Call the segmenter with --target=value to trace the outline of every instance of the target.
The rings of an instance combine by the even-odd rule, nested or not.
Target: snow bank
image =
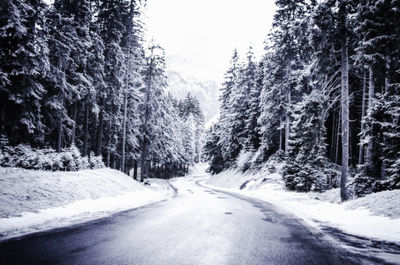
[[[121,172],[107,168],[94,170],[86,170],[74,172],[54,172],[26,170],[18,168],[0,168],[0,184],[1,188],[0,199],[0,239],[12,237],[36,231],[74,224],[109,215],[116,212],[126,210],[165,199],[172,196],[174,192],[167,182],[159,180],[150,180],[150,185],[144,185],[133,180]]]
[[[385,191],[369,195],[365,197],[352,200],[344,203],[340,203],[340,196],[339,189],[330,190],[324,193],[300,193],[288,191],[284,188],[284,184],[279,173],[280,165],[276,173],[271,173],[267,168],[263,168],[258,172],[254,172],[243,173],[236,171],[229,170],[213,176],[208,179],[205,184],[221,189],[233,192],[238,192],[242,194],[264,200],[284,208],[293,213],[304,220],[309,224],[316,227],[329,226],[338,228],[348,233],[365,237],[395,242],[400,242],[400,210],[398,206],[400,199],[400,191]]]
[[[189,172],[187,176],[205,176],[209,175],[206,171],[209,166],[207,163],[198,163],[189,168]]]

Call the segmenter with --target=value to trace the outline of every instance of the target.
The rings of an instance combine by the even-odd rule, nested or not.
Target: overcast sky
[[[167,56],[187,57],[214,70],[215,74],[209,78],[217,78],[222,76],[228,65],[233,50],[237,48],[241,54],[245,54],[250,44],[253,46],[256,55],[260,55],[264,47],[263,43],[271,26],[275,7],[274,0],[147,0],[146,15],[147,38],[152,38],[166,49]]]

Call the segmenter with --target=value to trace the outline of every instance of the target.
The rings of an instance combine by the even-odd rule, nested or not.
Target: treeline
[[[145,47],[143,39],[143,26],[140,18],[143,2],[135,0],[56,0],[50,5],[40,0],[11,0],[0,2],[0,133],[2,141],[14,146],[24,142],[35,148],[52,148],[59,152],[76,145],[82,156],[102,156],[106,165],[127,172],[132,168],[141,167],[141,179],[149,175],[152,168],[174,168],[175,175],[183,171],[186,166],[194,161],[196,156],[192,148],[184,145],[197,141],[196,130],[187,112],[181,113],[182,106],[189,103],[179,102],[163,91],[166,85],[164,51],[156,45]]]
[[[222,88],[220,120],[208,134],[206,149],[207,156],[211,163],[211,170],[215,173],[235,165],[238,156],[244,151],[253,153],[252,166],[256,166],[266,161],[274,154],[286,160],[283,177],[288,189],[302,191],[322,191],[340,184],[342,200],[346,200],[349,196],[400,188],[400,4],[397,0],[366,1],[328,0],[323,1],[301,0],[277,0],[273,26],[268,38],[263,59],[256,64],[250,52],[245,61],[241,63],[235,51]]]

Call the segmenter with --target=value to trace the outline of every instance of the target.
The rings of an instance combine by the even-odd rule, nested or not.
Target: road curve
[[[313,232],[294,216],[268,203],[242,196],[210,189],[198,183],[200,177],[189,177],[176,180],[172,182],[177,190],[177,196],[171,199],[136,209],[116,214],[110,217],[71,227],[30,235],[0,243],[1,264],[97,264],[153,264],[208,264],[212,265],[225,264],[306,264],[362,264],[367,261],[327,242],[317,233]],[[375,264],[370,259],[367,264]]]

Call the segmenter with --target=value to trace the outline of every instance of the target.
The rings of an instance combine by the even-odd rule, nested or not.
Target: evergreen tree
[[[43,85],[43,80],[49,70],[49,54],[45,34],[46,26],[42,16],[45,9],[45,4],[40,0],[23,1],[21,0],[11,0],[1,2],[0,29],[0,102],[1,108],[0,112],[1,130],[0,134],[5,135],[9,138],[9,142],[14,145],[23,142],[27,142],[36,145],[44,144],[44,138],[45,124],[43,120],[43,115],[41,101],[46,94],[46,90]]]
[[[392,153],[391,148],[397,149],[395,146],[390,146],[392,142],[392,138],[395,134],[396,120],[390,112],[397,107],[393,100],[398,94],[398,89],[396,93],[396,80],[398,83],[398,76],[394,70],[398,67],[397,60],[392,60],[399,57],[399,51],[395,48],[400,42],[399,31],[392,30],[400,26],[398,20],[392,18],[400,16],[399,10],[395,8],[397,1],[365,1],[359,3],[358,7],[357,30],[362,37],[358,47],[358,55],[368,67],[369,71],[368,101],[366,115],[363,117],[362,124],[361,140],[360,145],[365,148],[365,152],[364,163],[360,165],[358,173],[355,180],[356,184],[356,194],[361,195],[390,187],[390,181],[386,178],[392,179],[392,176],[388,177],[387,173],[389,173],[388,167],[395,164],[396,156]]]
[[[273,51],[266,54],[263,60],[264,70],[264,75],[263,84],[260,96],[260,115],[258,119],[258,124],[261,141],[260,146],[263,156],[263,160],[266,161],[269,157],[277,151],[283,151],[283,117],[284,111],[282,101],[283,98],[282,91],[279,86],[274,81],[282,75],[281,69],[276,66],[277,62],[277,56]]]
[[[239,68],[239,57],[236,49],[231,60],[231,64],[229,68],[225,74],[225,79],[223,83],[221,88],[220,107],[220,116],[219,120],[220,126],[217,127],[217,129],[221,130],[219,139],[220,141],[219,145],[222,147],[223,151],[222,151],[224,158],[223,158],[225,166],[233,162],[231,156],[232,144],[238,147],[237,143],[232,143],[230,138],[232,134],[227,130],[221,128],[231,128],[231,111],[230,106],[232,103],[232,97],[233,91],[237,81]],[[236,152],[238,154],[237,149]]]
[[[222,149],[220,145],[219,132],[218,124],[217,124],[208,130],[206,133],[206,139],[204,147],[204,154],[205,160],[209,162],[210,165],[209,170],[214,174],[215,174],[219,173],[225,169],[223,153],[222,155]]]
[[[149,53],[146,57],[146,61],[144,69],[144,85],[141,92],[143,93],[144,97],[142,102],[139,107],[141,123],[140,130],[143,134],[139,136],[140,141],[141,165],[141,180],[148,176],[149,165],[151,158],[152,151],[157,152],[157,150],[153,142],[156,140],[157,136],[156,132],[158,128],[160,120],[160,101],[166,82],[166,78],[164,73],[165,67],[164,51],[158,46],[151,46],[149,49]]]
[[[274,17],[274,19],[272,36],[275,50],[279,56],[277,56],[278,64],[275,66],[280,68],[281,75],[277,76],[274,82],[282,89],[282,94],[284,98],[284,105],[283,103],[285,125],[284,123],[285,132],[284,147],[285,154],[288,154],[290,127],[290,111],[294,89],[297,81],[294,72],[303,66],[301,61],[304,50],[304,46],[299,45],[301,43],[302,31],[301,22],[308,7],[307,3],[303,0],[299,1],[295,0],[276,0],[277,10]]]
[[[251,65],[249,61],[248,71],[250,77],[254,82],[250,89],[248,104],[246,127],[247,134],[246,145],[246,149],[254,151],[260,147],[260,140],[259,127],[257,123],[261,113],[260,108],[260,98],[264,77],[264,65],[262,61],[258,65],[253,67],[249,67]]]
[[[301,101],[295,105],[293,113],[293,129],[289,139],[290,143],[289,156],[285,167],[283,176],[288,189],[302,191],[322,191],[331,188],[331,180],[329,172],[329,166],[327,158],[325,118],[327,106],[327,97],[315,88],[309,95],[305,95]]]

